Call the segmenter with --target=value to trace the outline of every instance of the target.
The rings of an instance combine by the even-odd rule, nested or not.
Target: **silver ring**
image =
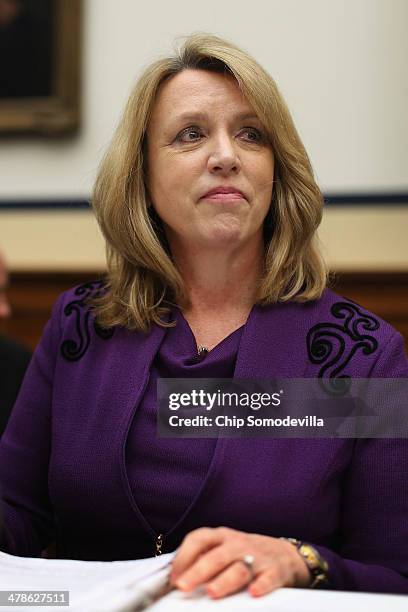
[[[254,558],[251,554],[247,554],[242,557],[242,558],[238,560],[243,563],[249,572],[250,574],[250,578],[248,582],[252,582],[252,579],[253,581],[255,575],[254,570]]]

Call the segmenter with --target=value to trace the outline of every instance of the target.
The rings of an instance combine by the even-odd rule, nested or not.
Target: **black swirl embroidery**
[[[103,279],[87,282],[76,288],[74,294],[79,298],[70,302],[65,306],[64,311],[65,316],[75,316],[75,325],[77,338],[65,340],[61,346],[61,353],[64,358],[69,361],[77,361],[83,357],[89,347],[91,340],[91,334],[90,323],[92,319],[94,332],[102,339],[106,340],[111,338],[114,333],[114,329],[107,329],[101,328],[92,316],[87,304],[87,299],[91,297],[98,297],[103,294],[105,287]]]
[[[336,302],[331,308],[331,314],[337,319],[342,319],[342,323],[324,322],[317,324],[310,329],[307,335],[307,348],[309,357],[312,363],[321,366],[318,374],[318,378],[330,378],[330,389],[333,393],[342,394],[349,388],[351,377],[345,371],[357,351],[361,351],[365,355],[371,355],[378,347],[378,342],[375,337],[367,333],[378,329],[380,325],[378,320],[361,310],[359,306],[351,302]]]

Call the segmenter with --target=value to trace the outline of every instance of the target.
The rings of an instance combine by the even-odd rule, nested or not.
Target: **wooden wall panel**
[[[390,323],[404,336],[406,348],[408,353],[408,273],[348,273],[338,274],[331,285],[334,291],[360,304]]]
[[[8,335],[33,350],[38,342],[44,327],[50,315],[52,306],[60,293],[69,288],[95,278],[95,273],[61,273],[29,272],[25,273],[14,273],[10,275],[9,288],[7,292],[12,310],[11,318],[0,320],[0,333]]]
[[[80,283],[95,279],[99,276],[93,272],[51,273],[15,273],[11,275],[8,294],[13,310],[12,317],[7,320],[0,320],[0,333],[5,333],[33,349],[38,341],[44,326],[50,314],[52,305],[62,291]],[[333,289],[340,294],[351,299],[372,311],[395,326],[404,335],[408,349],[408,273],[371,273],[345,273],[336,275],[331,284]]]

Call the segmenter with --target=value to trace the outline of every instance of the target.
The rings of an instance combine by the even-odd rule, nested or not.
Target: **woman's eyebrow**
[[[192,112],[186,111],[176,116],[175,119],[180,122],[189,121],[204,120],[208,120],[209,116],[207,112]],[[244,111],[232,116],[234,120],[255,120],[260,121],[259,117],[252,111]]]

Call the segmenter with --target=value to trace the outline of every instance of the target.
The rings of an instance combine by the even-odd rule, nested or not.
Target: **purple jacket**
[[[56,537],[59,557],[92,560],[129,559],[154,555],[155,536],[131,495],[125,463],[125,446],[132,419],[146,388],[150,367],[166,331],[155,325],[149,335],[118,328],[106,332],[97,325],[83,299],[102,289],[100,280],[61,294],[33,357],[8,426],[0,444],[0,482],[3,492],[3,511],[5,527],[2,549],[17,555],[36,556]],[[329,562],[331,587],[339,589],[408,593],[408,440],[399,439],[219,439],[203,485],[188,509],[164,539],[163,552],[174,550],[187,532],[198,527],[224,525],[241,530],[275,536],[295,537],[313,543]],[[293,378],[348,375],[356,377],[408,377],[408,367],[401,336],[391,326],[355,304],[327,290],[320,300],[303,304],[291,303],[253,308],[242,335],[235,371],[236,378]]]

